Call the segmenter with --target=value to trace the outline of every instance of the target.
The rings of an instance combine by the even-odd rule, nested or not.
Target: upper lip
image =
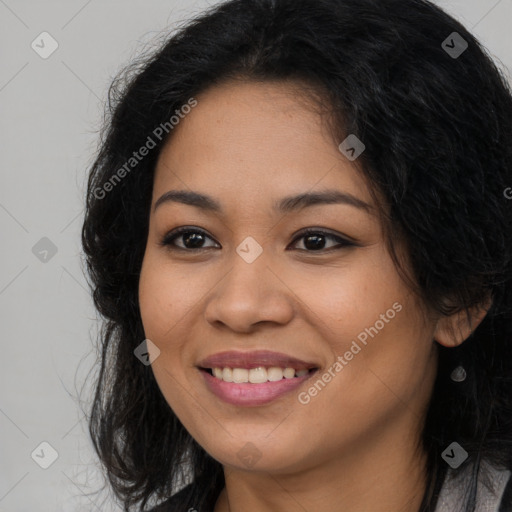
[[[306,369],[318,368],[317,364],[299,359],[283,353],[264,350],[259,350],[248,352],[230,351],[220,352],[212,355],[202,360],[197,366],[207,369],[228,367],[233,368],[243,368],[250,369],[260,367],[279,367],[284,368],[289,367],[297,370]]]

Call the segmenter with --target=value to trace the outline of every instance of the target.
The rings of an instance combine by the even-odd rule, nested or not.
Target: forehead
[[[224,196],[241,200],[248,197],[280,197],[322,189],[337,189],[351,194],[368,203],[372,201],[361,171],[341,154],[316,103],[300,92],[298,85],[278,82],[232,82],[216,86],[197,96],[197,106],[181,119],[161,152],[155,172],[154,199],[170,189],[188,189],[198,190],[220,197]]]

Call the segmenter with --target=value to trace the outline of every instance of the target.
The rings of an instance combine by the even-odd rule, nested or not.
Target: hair
[[[150,366],[143,365],[132,353],[145,337],[138,302],[138,283],[147,238],[154,170],[160,150],[172,134],[171,129],[123,178],[112,181],[138,148],[191,97],[230,79],[299,83],[312,97],[315,90],[329,113],[333,129],[340,143],[348,134],[355,134],[367,147],[356,162],[379,206],[388,246],[396,266],[427,307],[443,315],[464,312],[492,297],[492,304],[483,321],[459,347],[447,348],[437,344],[438,370],[420,441],[428,456],[426,490],[420,512],[432,512],[447,469],[441,453],[454,440],[468,452],[469,459],[453,473],[457,474],[473,462],[461,510],[474,512],[481,460],[512,470],[512,203],[503,192],[512,185],[512,94],[506,78],[477,39],[457,21],[427,0],[231,0],[209,8],[168,37],[150,56],[144,55],[121,72],[111,84],[99,148],[89,173],[82,241],[95,306],[102,316],[101,359],[89,421],[90,436],[113,490],[127,511],[170,497],[185,480],[191,482],[193,491],[177,504],[182,507],[212,507],[225,482],[222,467],[187,432],[163,397]],[[456,32],[469,44],[457,59],[443,48],[443,41]],[[404,272],[394,250],[397,240],[405,242],[410,273]],[[453,382],[448,375],[461,363],[469,376],[464,382]]]

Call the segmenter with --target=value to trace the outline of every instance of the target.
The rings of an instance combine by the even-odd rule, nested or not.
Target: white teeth
[[[233,377],[232,373],[233,373],[231,368],[225,368],[221,370],[222,372],[222,380],[226,381],[227,382],[233,382]]]
[[[267,368],[263,367],[259,367],[251,369],[237,368],[228,368],[230,367],[220,368],[212,368],[212,372],[215,377],[226,382],[243,383],[264,383],[268,381],[274,382],[284,379],[282,378],[289,379],[296,377],[302,377],[308,374],[310,370],[304,369],[300,370],[296,370],[290,367],[283,368],[277,367],[271,367]]]
[[[245,369],[238,368],[234,368],[232,373],[233,377],[233,382],[238,383],[245,383],[249,381],[249,370]]]
[[[254,383],[262,383],[267,381],[267,371],[264,367],[260,367],[258,368],[250,369],[248,373],[248,378],[249,382]]]
[[[295,375],[295,370],[292,368],[285,368],[284,372],[283,373],[284,378],[289,379],[294,377]]]
[[[283,377],[283,369],[278,367],[271,367],[267,369],[267,379],[270,381],[278,381],[282,379]]]

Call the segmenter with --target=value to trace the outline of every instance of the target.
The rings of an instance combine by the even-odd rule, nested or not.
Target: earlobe
[[[469,309],[469,316],[465,309],[449,316],[442,316],[437,323],[434,334],[434,340],[446,347],[454,347],[463,343],[472,333],[484,319],[492,304],[492,298],[489,294],[484,304],[473,307]]]

